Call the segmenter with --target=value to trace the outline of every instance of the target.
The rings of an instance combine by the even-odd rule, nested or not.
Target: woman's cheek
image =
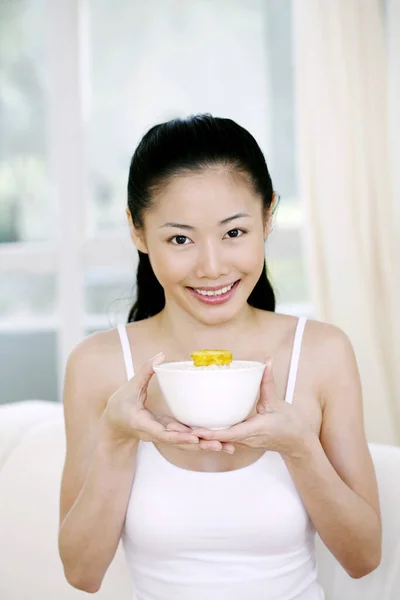
[[[264,244],[257,241],[252,241],[247,245],[242,247],[237,255],[238,259],[238,265],[241,270],[246,273],[251,273],[257,271],[261,269],[264,263],[265,253]]]
[[[177,250],[168,248],[157,253],[152,262],[154,273],[162,285],[170,283],[178,283],[190,274],[190,271],[193,260],[189,253],[176,251]]]

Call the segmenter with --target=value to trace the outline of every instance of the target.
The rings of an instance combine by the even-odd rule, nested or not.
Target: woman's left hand
[[[244,421],[227,429],[215,431],[201,428],[194,428],[191,433],[205,440],[217,440],[221,442],[228,442],[245,447],[275,451],[290,456],[295,456],[303,450],[311,439],[317,437],[304,417],[295,407],[278,397],[272,370],[272,359],[267,359],[265,368],[260,388],[260,396],[256,408],[257,413]]]

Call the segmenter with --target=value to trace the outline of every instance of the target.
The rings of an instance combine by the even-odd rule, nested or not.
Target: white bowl
[[[221,366],[195,367],[191,361],[164,363],[154,367],[161,391],[172,414],[178,421],[192,427],[199,427],[211,429],[224,429],[242,421],[248,417],[258,398],[260,385],[265,366],[263,362],[234,360],[227,366]]]

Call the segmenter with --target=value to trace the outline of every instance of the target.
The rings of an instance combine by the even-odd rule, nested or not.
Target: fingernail
[[[161,358],[162,360],[166,357],[164,357],[164,353],[161,351],[150,359],[150,363],[159,362]]]

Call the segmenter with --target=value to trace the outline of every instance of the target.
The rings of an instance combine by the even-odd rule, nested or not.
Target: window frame
[[[57,281],[56,304],[56,314],[43,318],[7,318],[0,321],[0,332],[41,331],[55,330],[58,335],[58,361],[59,373],[63,373],[68,356],[72,348],[83,339],[88,328],[100,328],[108,324],[102,315],[85,315],[85,273],[88,268],[104,266],[132,269],[135,253],[127,232],[112,236],[87,238],[88,225],[88,202],[89,194],[86,141],[85,136],[90,102],[88,68],[88,7],[85,0],[46,0],[47,28],[47,48],[49,83],[48,110],[48,152],[52,202],[56,205],[57,222],[55,241],[30,243],[19,242],[0,245],[0,272],[33,271],[43,273],[54,273]],[[303,234],[301,224],[297,223],[291,224],[279,223],[279,210],[276,230],[270,249],[271,255],[279,255],[279,243],[287,236],[293,236],[293,243],[298,243]],[[308,303],[278,305],[278,312],[312,316],[312,306]],[[59,396],[61,399],[62,377],[59,377]]]

